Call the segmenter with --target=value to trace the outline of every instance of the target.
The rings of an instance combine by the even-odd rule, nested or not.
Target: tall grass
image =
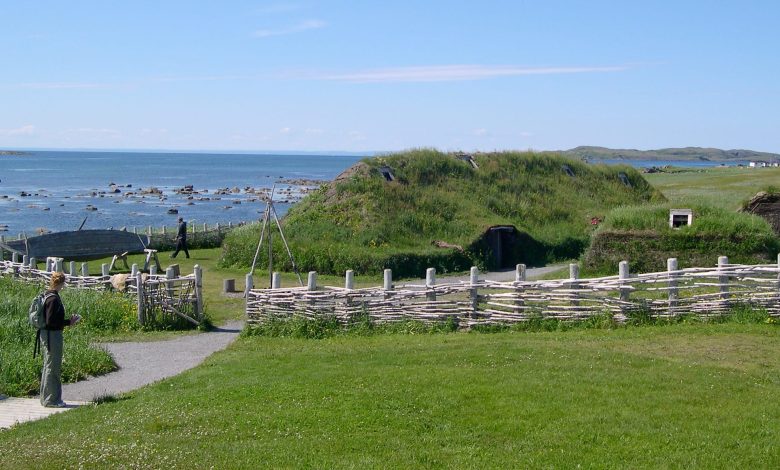
[[[92,344],[98,334],[128,331],[139,328],[135,315],[134,305],[129,299],[118,294],[88,290],[79,290],[66,288],[60,293],[68,316],[76,312],[83,316],[79,325],[64,330],[64,355],[62,377],[64,382],[73,382],[91,375],[97,375],[111,371],[116,366],[108,353]],[[0,276],[0,364],[0,393],[13,396],[21,396],[38,392],[42,364],[40,356],[33,359],[35,331],[27,322],[27,311],[34,296],[45,288],[41,285],[29,284]]]

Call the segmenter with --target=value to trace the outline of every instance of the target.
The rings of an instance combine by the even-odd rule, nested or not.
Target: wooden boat
[[[58,257],[70,260],[93,260],[122,254],[143,253],[149,243],[149,236],[141,235],[126,231],[101,229],[103,230],[82,230],[51,233],[20,240],[8,240],[0,243],[0,247],[4,249],[41,260],[47,257]]]

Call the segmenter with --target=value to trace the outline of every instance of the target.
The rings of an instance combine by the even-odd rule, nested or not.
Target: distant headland
[[[20,156],[29,155],[32,153],[23,151],[3,150],[0,150],[0,156]]]
[[[581,146],[563,151],[561,153],[589,160],[689,160],[712,161],[757,160],[780,160],[780,154],[741,149],[724,150],[715,148],[689,147],[679,148],[670,148],[654,150],[614,149],[592,146]]]

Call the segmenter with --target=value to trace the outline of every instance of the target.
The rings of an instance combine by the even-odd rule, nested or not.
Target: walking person
[[[171,258],[175,258],[178,254],[180,250],[183,250],[187,258],[191,258],[190,257],[187,246],[187,226],[185,222],[182,217],[178,217],[178,230],[177,235],[175,239],[176,243],[176,247],[175,251],[171,256]]]
[[[63,351],[63,329],[67,326],[72,326],[79,322],[80,316],[75,314],[66,319],[64,306],[60,298],[59,293],[65,285],[65,275],[60,272],[54,272],[51,277],[49,288],[45,294],[44,310],[46,327],[40,333],[41,348],[43,352],[43,366],[40,389],[40,403],[46,407],[65,407],[66,403],[62,399],[62,387],[61,382]]]

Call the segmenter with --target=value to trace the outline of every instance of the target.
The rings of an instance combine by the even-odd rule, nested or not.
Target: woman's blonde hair
[[[54,289],[59,286],[65,283],[65,274],[61,272],[56,272],[52,274],[49,285],[49,288],[53,290]]]

